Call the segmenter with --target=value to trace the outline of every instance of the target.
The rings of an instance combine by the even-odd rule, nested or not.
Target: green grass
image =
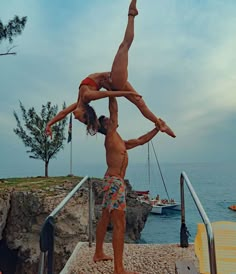
[[[0,191],[5,190],[9,188],[13,188],[19,190],[40,190],[38,189],[44,190],[50,187],[56,186],[57,185],[61,185],[66,182],[71,182],[75,184],[79,182],[83,177],[75,176],[61,176],[59,177],[34,177],[16,178],[12,178],[0,179]]]

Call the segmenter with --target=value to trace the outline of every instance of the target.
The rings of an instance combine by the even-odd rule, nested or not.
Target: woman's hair
[[[86,122],[85,123],[87,126],[87,134],[90,134],[91,136],[95,135],[98,131],[98,127],[97,116],[95,110],[88,104],[86,104],[86,113],[84,114],[84,118]]]
[[[106,135],[107,131],[104,127],[103,124],[103,119],[106,117],[103,115],[101,115],[98,119],[100,126],[99,124],[98,132],[104,135]]]

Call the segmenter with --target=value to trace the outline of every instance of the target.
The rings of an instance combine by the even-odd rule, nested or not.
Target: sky
[[[135,19],[135,37],[129,52],[129,81],[142,96],[148,106],[157,116],[163,118],[178,136],[174,139],[160,132],[153,140],[161,163],[236,162],[236,150],[235,146],[236,132],[236,34],[236,0],[209,0],[137,0],[139,14]],[[14,110],[20,115],[19,100],[27,109],[33,106],[39,113],[42,106],[49,101],[61,107],[64,101],[67,106],[77,100],[79,83],[88,75],[92,73],[110,70],[114,56],[123,38],[127,22],[128,0],[78,0],[62,1],[10,0],[1,2],[0,20],[5,24],[16,15],[27,16],[28,20],[22,34],[14,40],[16,56],[0,56],[0,91],[2,100],[0,102],[1,149],[0,158],[0,178],[24,176],[44,176],[44,165],[42,161],[30,159],[23,143],[13,131],[17,124],[13,115]],[[98,134],[93,137],[86,135],[85,126],[73,119],[72,149],[73,153],[73,173],[78,175],[99,165],[105,166],[104,136]],[[124,98],[119,98],[119,126],[118,131],[124,140],[136,138],[144,134],[153,128],[153,124],[144,118],[136,107]],[[49,164],[49,175],[68,175],[70,158],[70,144],[65,143],[65,147]],[[129,165],[146,162],[146,147],[142,146],[129,151]],[[108,99],[104,99],[91,103],[98,115],[108,115]],[[0,43],[0,53],[7,49],[8,43]]]

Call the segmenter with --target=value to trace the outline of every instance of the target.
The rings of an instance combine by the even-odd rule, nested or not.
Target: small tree
[[[53,135],[54,137],[52,140],[46,135],[45,130],[47,123],[57,114],[58,110],[58,105],[52,106],[50,101],[46,105],[42,105],[42,109],[40,115],[38,115],[33,107],[27,111],[20,101],[20,107],[22,116],[24,123],[24,128],[21,124],[21,122],[16,112],[13,112],[15,118],[17,122],[17,127],[13,130],[22,140],[25,146],[31,149],[26,151],[30,154],[30,158],[36,159],[43,160],[45,164],[45,176],[48,177],[48,167],[50,159],[54,158],[59,151],[64,148],[63,142],[66,138],[65,139],[64,131],[67,119],[64,119],[52,126]],[[63,110],[65,107],[65,102],[63,105]]]
[[[16,16],[11,20],[9,21],[7,25],[3,25],[2,21],[0,19],[0,42],[1,44],[2,40],[8,40],[8,41],[11,45],[13,41],[13,37],[14,37],[21,34],[24,28],[27,21],[27,16],[20,18],[17,16]],[[17,53],[15,52],[11,52],[11,50],[16,46],[11,46],[13,47],[8,48],[6,52],[4,53],[0,53],[0,56],[7,55],[14,55]]]

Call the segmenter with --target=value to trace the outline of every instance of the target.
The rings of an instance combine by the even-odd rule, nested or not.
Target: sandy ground
[[[195,255],[193,244],[190,244],[188,248],[182,248],[175,244],[166,244],[162,245],[154,244],[125,244],[124,253],[124,265],[127,270],[137,272],[140,274],[175,274],[175,262],[180,259],[191,260],[198,269],[198,261]],[[60,274],[113,274],[113,262],[110,261],[94,263],[92,260],[95,248],[95,244],[90,248],[88,247],[88,243],[79,243],[67,264]],[[108,255],[113,255],[112,245],[108,242],[104,247],[105,253]]]

